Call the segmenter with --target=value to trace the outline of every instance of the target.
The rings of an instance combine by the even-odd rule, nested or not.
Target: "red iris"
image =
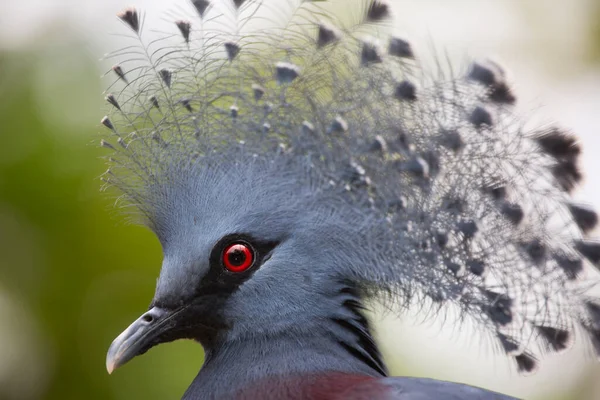
[[[223,264],[229,271],[238,273],[246,270],[251,267],[254,261],[254,254],[249,245],[242,243],[235,243],[226,247],[223,253]]]

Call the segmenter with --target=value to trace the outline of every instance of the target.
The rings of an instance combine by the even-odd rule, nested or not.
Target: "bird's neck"
[[[359,302],[345,302],[343,312],[330,319],[316,318],[311,324],[263,337],[250,336],[244,339],[226,340],[205,349],[205,362],[183,399],[244,397],[248,393],[264,390],[284,393],[304,387],[311,388],[310,382],[329,376],[341,377],[345,385],[351,385],[375,377],[387,376],[387,371],[371,335],[367,321],[360,311]],[[299,399],[312,398],[309,392],[304,396],[294,397]],[[336,385],[331,386],[331,390],[337,390]]]

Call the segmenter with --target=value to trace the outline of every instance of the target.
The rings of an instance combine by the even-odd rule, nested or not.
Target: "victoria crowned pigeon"
[[[102,119],[109,168],[102,178],[159,238],[165,257],[149,309],[112,342],[106,360],[109,372],[160,343],[186,338],[196,340],[205,349],[205,364],[182,397],[186,399],[510,399],[504,395],[460,384],[419,378],[389,377],[365,311],[375,303],[397,312],[412,308],[429,315],[457,315],[455,323],[467,321],[480,327],[478,334],[489,336],[523,374],[534,371],[543,352],[567,349],[576,332],[600,353],[600,300],[588,294],[589,283],[598,280],[594,267],[600,263],[600,244],[587,237],[599,219],[591,207],[573,201],[570,194],[583,178],[577,163],[582,149],[572,133],[555,125],[537,126],[513,108],[516,98],[502,66],[490,60],[476,61],[462,71],[440,62],[429,68],[407,40],[387,34],[393,20],[389,4],[381,0],[349,1],[346,14],[334,14],[327,1],[293,0],[193,0],[186,19],[174,19],[171,32],[147,40],[141,12],[131,7],[118,14],[137,42],[111,55],[118,61],[109,75],[115,79],[106,96],[110,114]]]

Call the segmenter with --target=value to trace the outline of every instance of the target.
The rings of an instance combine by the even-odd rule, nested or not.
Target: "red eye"
[[[250,246],[242,243],[235,243],[226,247],[223,253],[223,264],[229,271],[238,273],[246,270],[251,267],[254,261],[254,254]]]

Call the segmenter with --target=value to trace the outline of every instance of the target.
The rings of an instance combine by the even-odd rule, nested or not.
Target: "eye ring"
[[[255,258],[254,252],[251,246],[243,242],[236,242],[224,247],[222,258],[222,262],[225,268],[231,272],[238,273],[246,271],[254,264]]]

